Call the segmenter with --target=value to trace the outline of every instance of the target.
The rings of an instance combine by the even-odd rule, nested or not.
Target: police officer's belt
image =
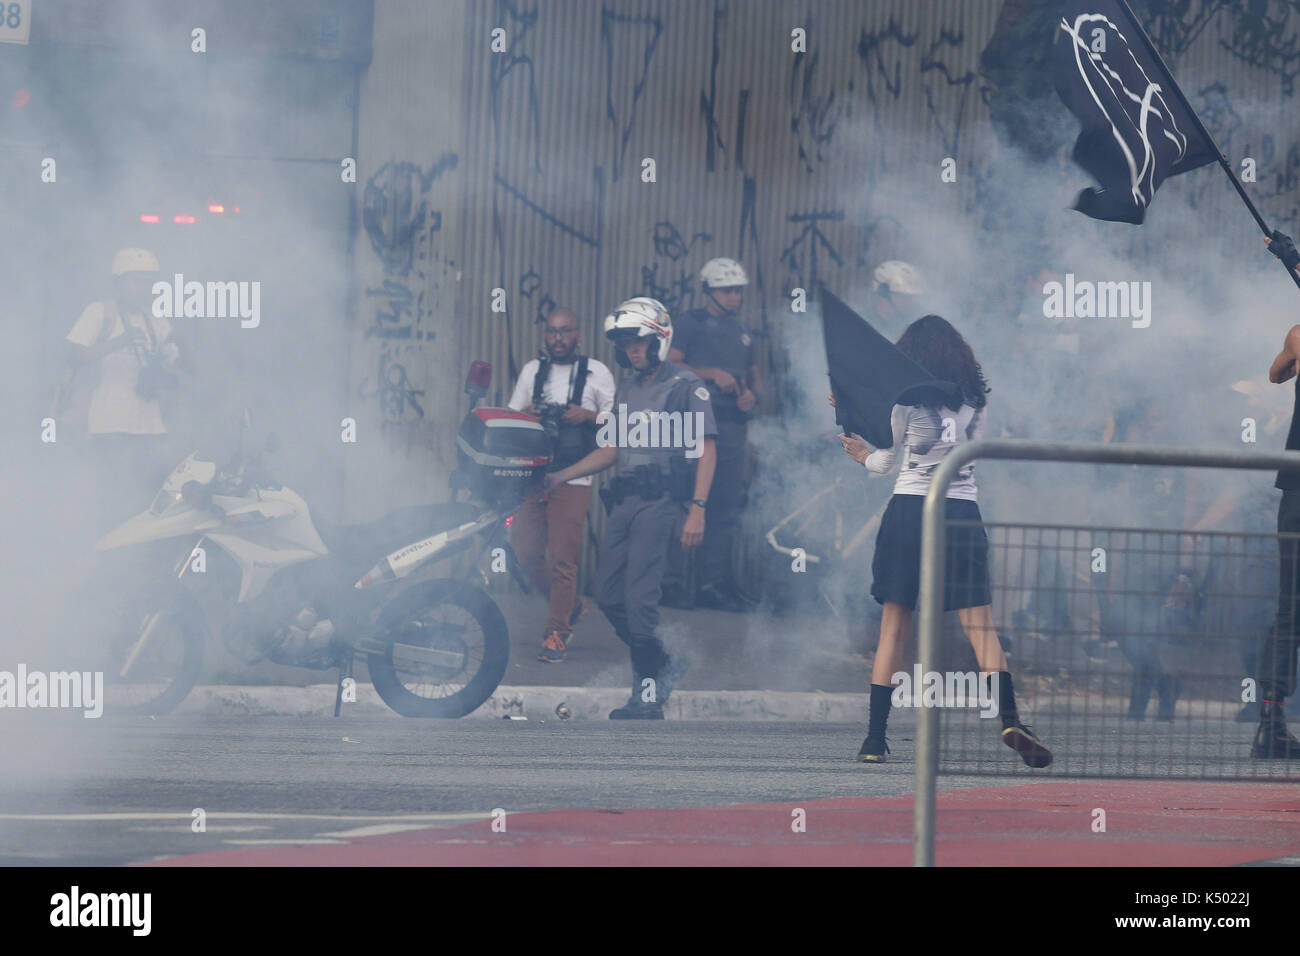
[[[680,494],[674,495],[674,488],[669,474],[652,465],[639,465],[631,472],[617,476],[600,492],[601,498],[608,510],[618,506],[628,497],[636,497],[646,500],[657,500],[667,495],[680,498]]]

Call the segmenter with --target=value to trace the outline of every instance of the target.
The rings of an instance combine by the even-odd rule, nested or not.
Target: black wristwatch
[[[690,503],[693,505],[697,505],[703,509],[707,507],[707,499],[692,499]]]

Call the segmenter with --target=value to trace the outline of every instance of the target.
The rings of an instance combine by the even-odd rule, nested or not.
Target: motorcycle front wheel
[[[104,676],[105,714],[158,715],[169,713],[187,696],[199,678],[202,667],[205,632],[204,619],[198,603],[179,587],[164,596],[158,595],[112,615],[112,625],[98,651]]]
[[[487,593],[471,584],[450,580],[425,581],[396,596],[381,612],[375,634],[388,645],[385,654],[368,654],[368,668],[375,690],[394,711],[407,717],[456,718],[471,713],[490,697],[505,674],[509,653],[508,627],[502,612]]]

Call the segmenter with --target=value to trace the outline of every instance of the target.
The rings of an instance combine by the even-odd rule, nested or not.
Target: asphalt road
[[[913,788],[913,765],[907,758],[876,767],[854,762],[863,728],[847,724],[703,722],[610,723],[565,721],[413,721],[390,718],[169,718],[163,719],[29,721],[25,731],[4,735],[5,766],[15,769],[0,780],[0,864],[120,864],[217,849],[322,839],[364,827],[426,825],[487,818],[496,807],[511,813],[559,808],[672,808],[906,794]],[[206,833],[191,832],[193,809],[206,811]],[[968,786],[967,780],[948,780],[944,786]]]
[[[895,715],[889,763],[865,766],[854,761],[862,725],[804,722],[414,721],[385,715],[326,718],[174,716],[160,719],[94,720],[48,712],[7,716],[0,741],[0,865],[115,865],[156,862],[241,865],[622,864],[906,865],[911,855],[914,714]],[[1152,781],[1048,778],[1041,772],[986,776],[940,776],[939,862],[972,865],[1223,865],[1300,860],[1300,802],[1292,782],[1197,782],[1181,760]],[[950,736],[956,754],[983,753],[981,768],[1015,770],[1017,759],[979,722]],[[1103,729],[1076,725],[1059,733],[1062,758],[1098,746]],[[1097,807],[1110,813],[1109,829],[1100,834],[1093,825]],[[509,822],[509,832],[491,829],[495,811]],[[807,830],[792,826],[801,811],[807,814]]]

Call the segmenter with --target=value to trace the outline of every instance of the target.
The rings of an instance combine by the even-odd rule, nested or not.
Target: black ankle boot
[[[886,728],[892,701],[893,687],[872,684],[870,688],[869,717],[868,734],[858,753],[857,759],[861,762],[884,762],[885,756],[889,751],[885,737]]]
[[[1290,735],[1286,724],[1284,711],[1281,702],[1260,700],[1260,720],[1251,750],[1251,757],[1263,759],[1300,759],[1300,742]]]

